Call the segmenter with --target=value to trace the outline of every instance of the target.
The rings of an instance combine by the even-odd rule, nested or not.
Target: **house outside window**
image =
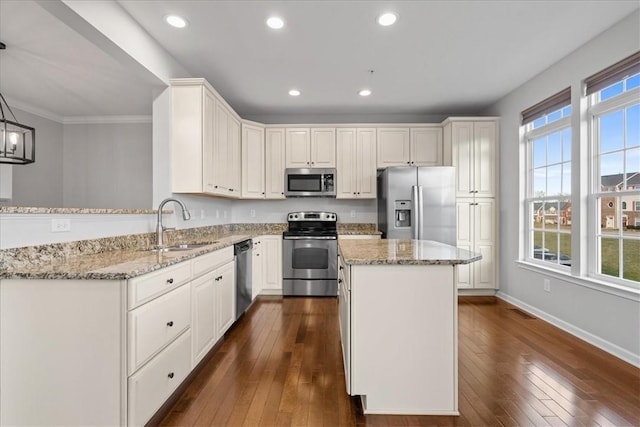
[[[547,99],[523,112],[523,122],[527,147],[527,196],[526,200],[527,212],[527,237],[525,258],[529,261],[561,269],[568,269],[571,264],[571,225],[572,221],[571,184],[571,118],[570,91],[568,89]]]
[[[590,90],[590,79],[586,81],[589,100],[589,109],[592,151],[591,161],[592,181],[590,196],[590,214],[595,233],[589,233],[591,275],[597,278],[616,283],[640,282],[640,196],[640,74],[632,68],[633,72],[624,74],[616,80],[607,82]]]

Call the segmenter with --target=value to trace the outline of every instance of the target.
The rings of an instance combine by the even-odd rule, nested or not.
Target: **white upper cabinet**
[[[457,197],[496,197],[496,162],[497,140],[497,121],[493,120],[481,121],[457,121],[451,120],[445,126],[444,131],[446,163],[456,167],[457,173]]]
[[[265,198],[265,151],[264,128],[247,124],[242,124],[242,198],[259,199]]]
[[[385,168],[391,166],[410,165],[410,132],[409,128],[377,128],[377,168]]]
[[[241,168],[240,147],[240,123],[238,117],[203,79],[176,79],[171,81],[172,111],[171,158],[172,193],[203,193],[235,198],[240,197]]]
[[[443,140],[443,133],[441,127],[430,127],[426,128],[410,128],[410,152],[411,164],[417,166],[439,166],[443,164],[442,152]]]
[[[336,168],[336,132],[335,128],[311,128],[311,155],[310,159],[312,168]]]
[[[287,128],[286,132],[285,147],[286,159],[285,163],[287,168],[332,168],[336,166],[335,157],[335,128]]]
[[[284,190],[285,154],[285,130],[282,128],[271,128],[266,129],[265,140],[265,199],[285,199]]]
[[[336,198],[376,198],[376,128],[338,128],[337,133],[337,164],[336,177],[337,185]]]

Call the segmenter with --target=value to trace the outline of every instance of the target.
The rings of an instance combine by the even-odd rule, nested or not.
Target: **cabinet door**
[[[312,168],[336,168],[336,130],[333,128],[311,128],[311,154],[310,159]]]
[[[208,105],[204,97],[206,93],[210,95],[207,100],[215,102],[210,92],[200,85],[191,85],[187,86],[172,86],[171,91],[171,165],[172,171],[171,176],[172,192],[197,192],[208,191],[202,186],[206,181],[205,172],[210,174],[212,170],[204,171],[203,167],[212,168],[208,163],[212,160],[214,119],[214,105]],[[211,123],[206,123],[207,119]],[[205,137],[205,132],[209,133]]]
[[[192,344],[193,366],[196,366],[199,362],[213,346],[219,337],[217,333],[215,306],[215,278],[218,271],[215,270],[197,279],[192,282]]]
[[[497,122],[476,122],[474,125],[474,161],[473,178],[475,195],[485,197],[495,197],[496,167],[496,163],[495,159],[497,139]]]
[[[229,155],[229,144],[228,140],[229,134],[228,130],[229,124],[229,114],[224,106],[220,102],[216,102],[215,113],[215,146],[213,163],[214,193],[218,194],[227,195],[227,191],[231,182],[228,172],[229,167],[228,163]]]
[[[456,197],[472,197],[474,189],[474,122],[459,122],[452,124],[452,166],[456,166]]]
[[[310,155],[310,136],[309,129],[303,128],[290,128],[286,130],[285,150],[286,158],[286,168],[307,168],[311,166]]]
[[[265,156],[264,129],[259,127],[243,124],[242,145],[242,198],[246,198],[261,199],[265,198]]]
[[[357,173],[355,165],[356,163],[356,138],[357,132],[355,128],[337,129],[337,140],[336,144],[337,152],[336,184],[337,182],[336,198],[341,199],[350,199],[357,198]]]
[[[457,247],[470,251],[474,251],[474,222],[473,199],[463,200],[456,201],[457,223],[457,227],[456,231],[457,235]],[[473,273],[472,264],[461,264],[456,267],[456,280],[458,288],[473,288]]]
[[[340,335],[343,359],[343,365],[345,372],[346,393],[350,395],[351,387],[351,336],[350,332],[351,326],[351,319],[350,294],[345,277],[345,274],[350,274],[343,269],[339,272],[338,295],[338,303]]]
[[[385,168],[391,166],[410,165],[410,133],[408,128],[379,128],[377,131],[377,168]]]
[[[204,106],[203,119],[203,144],[202,148],[203,156],[203,163],[202,167],[203,175],[203,191],[206,193],[214,193],[215,177],[215,148],[215,99],[212,93],[203,88],[203,102]]]
[[[230,262],[216,270],[215,284],[216,288],[217,326],[217,333],[219,337],[223,336],[235,320],[236,299],[235,284],[235,262]]]
[[[442,157],[443,137],[442,128],[412,128],[410,138],[411,142],[410,152],[411,150],[411,164],[417,166],[438,166],[442,165]]]
[[[476,198],[474,206],[474,230],[473,228],[474,242],[473,251],[481,254],[482,258],[480,261],[470,264],[474,270],[473,275],[473,288],[479,288],[492,289],[496,288],[495,243],[495,199],[488,199]]]
[[[284,129],[266,129],[265,154],[265,198],[270,199],[284,199],[284,182],[285,160],[285,133]]]
[[[282,293],[282,237],[278,235],[279,236],[262,236],[261,239],[262,250],[263,273],[263,289],[271,291],[271,293]]]
[[[253,238],[252,259],[252,299],[254,299],[261,293],[263,285],[263,268],[262,243],[260,238]]]
[[[376,199],[376,180],[377,176],[376,161],[376,130],[372,128],[366,129],[358,129],[355,155],[357,194],[357,198],[363,198]]]
[[[228,183],[227,187],[229,192],[228,196],[235,198],[239,198],[241,194],[241,126],[240,121],[230,114],[229,113],[228,130],[228,148],[227,152],[228,158],[227,167],[228,179]]]

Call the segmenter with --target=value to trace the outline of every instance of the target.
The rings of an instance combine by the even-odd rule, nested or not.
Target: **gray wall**
[[[626,57],[640,49],[640,13],[637,11],[509,94],[486,111],[487,115],[501,116],[500,151],[500,294],[562,327],[636,364],[640,364],[640,305],[637,295],[621,292],[605,292],[585,281],[546,273],[539,269],[527,270],[517,263],[521,249],[518,236],[522,236],[522,219],[523,175],[519,166],[522,161],[522,149],[519,139],[520,111],[569,86],[572,88],[574,140],[573,159],[577,158],[579,152],[586,159],[584,152],[587,130],[579,116],[581,86],[584,78]],[[586,185],[587,171],[574,166],[573,179],[573,192]],[[574,205],[575,225],[585,220],[584,206]],[[543,281],[547,277],[551,282],[551,293],[543,292]],[[582,264],[582,271],[586,270],[585,254],[579,254]],[[581,235],[574,233],[573,242],[579,242]],[[574,273],[581,267],[573,266]]]
[[[64,189],[63,202],[65,207],[122,208],[137,208],[148,209],[152,207],[152,123],[112,123],[110,124],[65,124],[64,129],[64,171],[63,175]]]
[[[42,207],[63,207],[63,127],[61,123],[38,116],[18,109],[12,108],[19,122],[36,128],[36,162],[31,165],[13,165],[12,190],[12,199],[0,203],[5,206]]]

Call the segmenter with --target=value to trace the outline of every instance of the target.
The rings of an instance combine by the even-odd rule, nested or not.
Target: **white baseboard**
[[[458,291],[458,296],[495,296],[497,291],[494,289],[471,289],[459,288]]]
[[[640,354],[635,354],[617,345],[603,339],[574,325],[545,312],[524,302],[498,291],[496,296],[524,310],[579,338],[599,348],[608,353],[633,365],[640,368]]]
[[[274,295],[278,296],[282,296],[282,290],[280,289],[262,289],[259,294],[259,295],[263,295],[274,296]]]

